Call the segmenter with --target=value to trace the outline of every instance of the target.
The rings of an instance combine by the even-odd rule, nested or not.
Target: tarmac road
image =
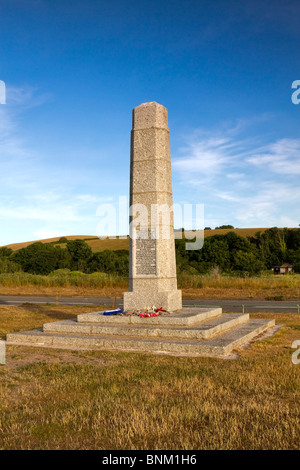
[[[183,306],[216,307],[222,307],[224,312],[230,312],[239,313],[243,311],[247,313],[256,312],[276,312],[280,313],[284,312],[289,313],[300,313],[300,299],[289,301],[273,301],[261,299],[218,299],[188,298],[183,297]],[[3,295],[0,298],[0,304],[5,305],[21,305],[25,303],[36,304],[72,305],[97,306],[104,305],[108,307],[116,306],[117,307],[122,307],[123,301],[121,297],[114,298],[112,297],[90,297],[68,296],[26,296],[21,295],[17,296]]]

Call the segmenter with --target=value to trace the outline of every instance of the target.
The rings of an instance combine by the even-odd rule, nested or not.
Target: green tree
[[[22,267],[18,264],[10,260],[6,257],[2,257],[1,259],[0,257],[0,274],[5,273],[13,273],[22,271]]]
[[[68,239],[66,237],[62,237],[55,243],[60,244],[64,244],[68,242]]]
[[[13,252],[13,250],[9,248],[5,247],[1,247],[0,250],[0,255],[1,259],[3,257],[7,257],[11,256],[11,255]]]
[[[265,267],[262,261],[259,260],[254,254],[254,253],[249,252],[245,252],[240,250],[235,253],[234,258],[234,269],[241,272],[246,272],[250,274],[251,275],[260,273]]]
[[[19,250],[11,255],[10,259],[20,265],[24,272],[28,272],[34,274],[42,274],[46,275],[55,270],[61,268],[69,268],[71,261],[71,257],[67,251],[67,250],[49,243],[37,242]]]
[[[74,240],[69,240],[67,243],[67,250],[71,257],[71,269],[74,270],[82,271],[84,272],[87,268],[88,263],[89,259],[92,255],[92,251],[89,245],[85,241],[78,239]]]
[[[129,269],[129,250],[104,250],[104,251],[93,254],[88,263],[88,269],[87,267],[89,273],[96,272],[103,272],[111,274],[128,275]]]
[[[30,273],[35,274],[48,274],[52,271],[56,269],[57,261],[57,250],[61,249],[50,244],[45,244],[41,242],[37,242],[32,244],[25,248],[21,249],[14,254],[12,259],[16,262],[21,265],[23,270]]]
[[[234,229],[234,226],[230,225],[222,225],[220,226],[214,228],[216,229]]]

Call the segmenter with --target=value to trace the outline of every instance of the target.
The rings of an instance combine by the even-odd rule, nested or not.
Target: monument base
[[[166,354],[225,357],[233,351],[247,344],[257,336],[269,329],[274,327],[274,320],[267,319],[250,319],[248,314],[223,314],[221,308],[214,308],[188,307],[179,312],[148,318],[144,318],[137,315],[103,315],[104,311],[92,312],[78,315],[77,318],[44,324],[43,329],[7,334],[7,344],[71,349],[136,351],[152,353]]]
[[[148,307],[152,308],[153,304],[157,308],[161,307],[165,310],[170,312],[174,312],[182,309],[182,294],[180,290],[173,290],[175,291],[151,292],[128,292],[124,293],[124,311],[134,310],[148,308]]]

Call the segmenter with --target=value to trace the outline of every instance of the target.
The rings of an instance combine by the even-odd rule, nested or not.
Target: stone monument
[[[124,293],[124,310],[142,309],[146,307],[161,307],[169,311],[176,311],[182,309],[182,298],[181,291],[177,289],[177,282],[174,235],[173,218],[173,205],[169,132],[167,108],[155,102],[141,104],[133,110],[133,123],[131,137],[130,190],[130,251],[129,292]]]
[[[124,312],[116,314],[102,310],[77,315],[77,318],[44,324],[42,329],[7,334],[7,343],[49,347],[139,351],[156,353],[181,354],[225,357],[234,350],[241,347],[263,332],[274,326],[274,320],[266,319],[250,319],[248,314],[223,314],[221,308],[182,307],[181,291],[177,289],[172,203],[172,189],[169,133],[166,108],[155,102],[142,104],[133,110],[133,126],[131,143],[130,232],[130,267],[129,292],[124,294]],[[131,311],[154,307],[169,310],[169,315],[163,312],[151,317],[138,312]],[[0,362],[5,360],[5,346],[0,343]],[[164,215],[159,211],[164,208]]]

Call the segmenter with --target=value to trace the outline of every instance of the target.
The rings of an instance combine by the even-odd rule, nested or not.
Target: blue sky
[[[0,0],[0,80],[5,82],[7,90],[6,104],[0,104],[0,245],[61,235],[94,235],[98,224],[97,207],[103,203],[117,203],[119,197],[129,193],[129,148],[131,124],[131,109],[143,102],[156,101],[168,107],[171,141],[174,203],[204,204],[206,227],[231,223],[237,227],[297,227],[300,222],[300,106],[292,103],[292,82],[300,79],[300,1],[188,1],[168,1],[36,0]]]

